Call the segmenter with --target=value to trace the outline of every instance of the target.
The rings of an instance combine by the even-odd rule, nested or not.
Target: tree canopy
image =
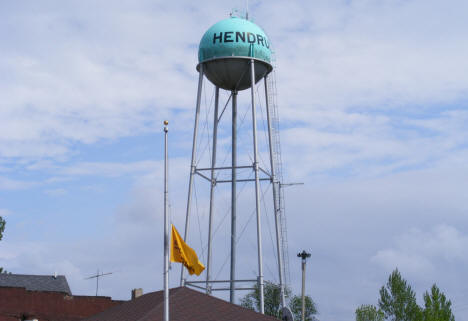
[[[401,276],[400,272],[396,269],[390,274],[387,284],[380,289],[379,309],[384,313],[387,320],[396,321],[416,321],[421,320],[421,310],[416,301],[415,293],[407,282]]]
[[[6,222],[3,218],[3,217],[0,216],[0,241],[3,237],[3,235],[5,228]]]
[[[378,307],[371,305],[362,305],[355,310],[356,321],[451,321],[455,321],[454,316],[451,310],[451,303],[435,284],[431,288],[430,293],[426,291],[423,297],[424,301],[424,307],[420,307],[417,303],[415,293],[405,279],[403,279],[397,268],[390,275],[386,284],[379,291],[380,297],[378,301]]]
[[[265,281],[264,288],[264,302],[265,314],[281,319],[281,309],[280,286],[272,282]],[[241,300],[241,306],[257,311],[260,311],[260,297],[258,284],[255,284],[253,291],[244,296]],[[305,296],[305,320],[310,321],[315,320],[315,316],[318,312],[315,303],[309,296]],[[289,303],[289,306],[294,316],[294,320],[300,320],[302,311],[302,305],[301,296],[293,296]],[[285,288],[285,295],[288,300],[291,296],[291,291],[289,288]]]
[[[3,219],[4,218],[0,216],[0,240],[3,238],[3,234],[5,229],[6,223],[7,222]],[[8,272],[1,267],[0,268],[0,273],[6,273]]]
[[[356,315],[356,321],[384,321],[385,319],[384,313],[373,305],[362,305],[358,308],[357,308],[355,313]]]
[[[280,318],[280,308],[281,304],[280,295],[280,289],[279,285],[273,283],[265,280],[264,289],[264,304],[265,314]],[[241,306],[248,308],[253,310],[260,311],[260,296],[259,287],[257,283],[254,286],[254,290],[245,296],[241,300]],[[285,291],[286,296],[289,297],[291,292],[288,288]]]
[[[311,321],[316,320],[315,315],[317,314],[317,310],[315,302],[311,299],[311,297],[306,295],[305,298],[305,321]],[[302,312],[302,298],[303,297],[295,295],[291,300],[289,305],[294,317],[294,320],[301,320]]]
[[[451,308],[451,301],[446,298],[445,294],[440,291],[438,287],[434,284],[431,288],[431,292],[426,292],[424,295],[424,303],[425,305],[423,313],[423,321],[454,321],[455,319],[452,313]]]

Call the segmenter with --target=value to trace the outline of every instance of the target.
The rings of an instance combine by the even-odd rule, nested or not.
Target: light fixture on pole
[[[302,268],[302,295],[301,293],[302,301],[302,315],[301,320],[304,321],[305,321],[305,276],[306,260],[312,255],[304,250],[302,252],[297,254],[297,256],[301,258]]]

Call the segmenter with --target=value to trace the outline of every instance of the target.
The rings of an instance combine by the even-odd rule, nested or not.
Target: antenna
[[[85,278],[85,280],[90,279],[96,278],[96,296],[98,296],[99,278],[108,275],[112,274],[115,272],[101,273],[99,271],[99,269],[98,269],[96,274],[89,277]]]
[[[249,0],[246,0],[246,20],[249,20]]]

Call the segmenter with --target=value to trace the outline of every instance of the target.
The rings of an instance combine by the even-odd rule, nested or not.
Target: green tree
[[[306,295],[305,298],[305,321],[311,321],[316,320],[315,315],[318,313],[317,310],[315,302],[311,299],[311,297]],[[294,316],[294,320],[298,321],[301,320],[302,314],[302,297],[300,296],[294,296],[291,300],[289,305],[292,312]]]
[[[280,286],[277,284],[267,281],[265,281],[264,288],[264,304],[265,314],[278,318],[280,318],[281,309]],[[256,283],[253,291],[248,294],[241,299],[241,306],[250,309],[257,311],[260,311],[260,297],[258,283]],[[287,299],[289,297],[291,292],[287,287],[284,292]]]
[[[280,286],[272,282],[266,281],[264,285],[264,304],[265,314],[281,319],[281,307]],[[260,311],[260,300],[258,284],[255,284],[253,291],[244,296],[241,300],[241,306],[257,311]],[[295,320],[300,320],[302,304],[301,297],[299,296],[295,296],[290,300],[289,306],[294,316]],[[317,313],[316,305],[312,299],[308,296],[305,297],[306,309],[305,320],[310,321],[315,320],[315,316]],[[285,288],[285,295],[286,299],[289,299],[291,295],[291,291],[289,288]]]
[[[440,291],[438,287],[434,284],[431,289],[431,293],[426,292],[424,295],[424,301],[425,307],[423,313],[423,321],[454,321],[455,319],[452,313],[451,308],[451,301],[446,299],[446,297],[444,293]]]
[[[387,284],[380,289],[379,309],[384,313],[386,320],[397,321],[418,321],[422,320],[422,313],[421,309],[416,302],[415,294],[411,287],[401,276],[400,272],[396,269],[390,274]]]
[[[3,218],[3,217],[0,216],[0,241],[3,237],[3,235],[5,228],[6,222]],[[8,272],[1,267],[0,268],[0,273],[6,273]]]
[[[355,312],[356,316],[356,321],[384,321],[385,319],[384,313],[373,305],[361,305],[361,306],[357,308]]]
[[[0,216],[0,240],[2,239],[4,230],[5,230],[6,221],[3,219],[4,218]]]

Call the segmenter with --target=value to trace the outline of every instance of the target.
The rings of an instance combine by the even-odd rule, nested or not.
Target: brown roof
[[[278,320],[270,316],[263,315],[251,310],[227,302],[218,298],[184,287],[170,289],[170,320],[177,321],[216,321],[220,320],[227,321],[269,321]],[[82,321],[163,321],[163,291],[149,293],[135,299],[109,309],[86,319]]]

